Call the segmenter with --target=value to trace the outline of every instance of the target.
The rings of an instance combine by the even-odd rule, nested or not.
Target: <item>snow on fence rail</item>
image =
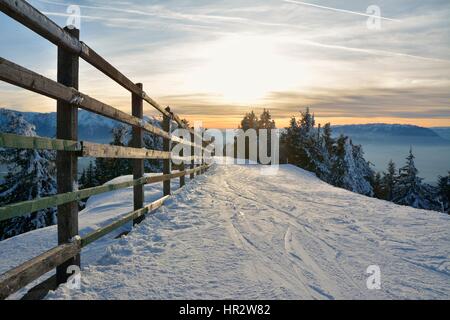
[[[178,116],[171,112],[169,107],[164,109],[144,92],[142,84],[135,84],[88,46],[79,40],[79,30],[71,28],[62,28],[25,1],[21,0],[0,0],[0,10],[12,18],[53,43],[58,47],[58,81],[54,81],[5,59],[0,57],[0,80],[46,96],[57,100],[57,139],[37,137],[28,137],[0,132],[0,148],[41,149],[57,151],[57,173],[58,195],[8,205],[0,207],[0,221],[17,217],[50,207],[58,206],[58,246],[0,275],[0,299],[4,299],[46,273],[56,268],[56,285],[66,282],[69,276],[67,267],[80,264],[80,253],[82,248],[128,222],[139,223],[148,214],[161,207],[171,194],[170,180],[180,177],[180,187],[184,187],[186,174],[192,178],[206,171],[209,166],[205,164],[205,148],[210,141],[206,141],[200,136],[201,145],[197,145],[195,141],[199,136],[193,129],[187,128]],[[107,226],[94,231],[83,238],[78,237],[78,201],[95,195],[134,186],[134,210]],[[81,190],[75,190],[77,178],[77,157],[120,158],[132,159],[133,181],[107,185]],[[132,115],[128,114],[78,91],[79,56],[83,59],[125,88],[132,94]],[[98,144],[78,140],[77,129],[78,107],[132,126],[132,147],[122,147]],[[144,207],[144,185],[163,181],[164,197]],[[159,128],[143,121],[143,101],[147,102],[163,115],[163,129]],[[144,177],[144,159],[163,159],[163,174],[158,176]],[[143,131],[160,136],[164,139],[163,150],[151,150],[143,148]],[[171,155],[172,142],[191,146],[191,155],[195,154],[195,149],[199,150],[200,160],[193,156],[175,157]],[[178,126],[189,130],[191,134],[191,142],[172,135],[172,121],[176,122]],[[184,161],[180,166],[180,172],[172,173],[171,162],[174,158],[190,162],[191,169],[185,170]]]

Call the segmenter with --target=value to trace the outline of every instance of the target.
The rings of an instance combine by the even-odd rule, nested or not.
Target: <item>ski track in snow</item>
[[[84,263],[81,290],[72,290],[63,285],[56,291],[48,294],[47,299],[396,299],[450,298],[450,217],[439,213],[413,209],[370,198],[333,187],[321,181],[312,174],[289,165],[281,166],[277,176],[260,175],[260,166],[216,165],[204,175],[190,182],[155,213],[121,239],[93,245],[81,254],[90,263]],[[381,290],[368,290],[366,285],[368,265],[379,265],[381,270]],[[114,211],[114,192],[97,199],[111,199],[103,208],[88,206],[89,211],[103,210]],[[132,189],[127,189],[128,196],[132,199]],[[94,196],[90,203],[97,202]]]

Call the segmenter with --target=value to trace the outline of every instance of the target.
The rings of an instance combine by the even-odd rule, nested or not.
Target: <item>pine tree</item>
[[[305,111],[306,112],[301,112],[301,115],[300,126],[305,133],[309,133],[314,127],[315,125],[315,119],[314,115],[310,113],[310,110],[308,106]]]
[[[254,129],[257,130],[258,128],[259,121],[257,116],[256,115],[253,110],[251,112],[246,114],[241,122],[240,127],[244,132],[250,129]]]
[[[383,173],[382,184],[383,189],[384,193],[383,199],[390,201],[392,201],[393,197],[393,191],[396,181],[397,177],[396,172],[396,168],[395,164],[391,159],[388,164],[387,172]]]
[[[91,188],[99,185],[109,180],[107,180],[101,183],[98,180],[98,174],[96,168],[93,163],[92,161],[91,161],[86,171],[86,188]]]
[[[259,126],[259,120],[253,110],[249,113],[247,113],[241,121],[241,123],[239,127],[244,132],[245,132],[251,129],[255,130],[257,135],[259,134],[258,130]],[[245,159],[249,159],[250,157],[250,143],[251,143],[246,137],[245,142]],[[235,137],[234,146],[234,153],[237,158],[238,152],[237,154],[238,142],[238,137]]]
[[[450,171],[447,176],[440,176],[438,182],[438,190],[439,200],[441,204],[442,209],[441,210],[450,214]]]
[[[380,172],[377,172],[374,177],[373,180],[372,184],[374,196],[375,197],[379,199],[385,199],[385,191],[383,187],[382,176]]]
[[[427,191],[422,182],[422,178],[418,177],[418,171],[415,166],[414,159],[415,159],[411,147],[408,157],[406,158],[407,162],[404,167],[400,168],[398,177],[393,190],[393,202],[402,205],[413,206],[411,207],[422,209],[430,209],[432,206],[428,198]]]
[[[146,133],[148,134],[144,134],[144,146],[146,149],[153,150],[162,150],[163,148],[163,140],[161,137],[151,134]],[[162,169],[162,161],[155,159],[148,159],[144,160],[144,167],[146,172],[160,172]]]
[[[307,170],[315,172],[317,167],[317,165],[314,160],[317,155],[317,150],[316,148],[317,144],[315,140],[316,136],[315,131],[315,124],[314,115],[311,114],[308,107],[305,112],[301,112],[301,117],[299,121],[298,128],[299,128],[298,135],[298,149],[297,149],[299,166]]]
[[[329,155],[332,155],[333,151],[333,145],[335,144],[335,140],[332,137],[331,123],[326,123],[323,129],[323,132],[322,137],[324,141],[325,147]]]
[[[258,129],[265,129],[269,130],[274,129],[276,128],[274,119],[273,121],[269,110],[266,109],[265,108],[260,116],[258,123]]]
[[[271,150],[272,144],[272,138],[271,133],[272,135],[272,130],[276,128],[275,121],[273,120],[269,110],[266,109],[265,108],[260,116],[258,123],[258,149],[260,145],[260,130],[267,130],[267,156],[271,156],[272,152],[272,148]],[[258,152],[258,160],[259,158],[259,150]]]
[[[312,116],[307,108],[306,112],[301,112],[301,117],[299,121],[294,117],[291,118],[289,126],[281,136],[281,142],[283,150],[283,155],[289,163],[298,166],[307,170],[314,171],[313,157],[315,152],[314,148],[316,147],[315,135],[312,129]]]
[[[126,159],[115,159],[97,158],[95,161],[95,168],[93,167],[90,171],[88,168],[87,175],[87,179],[90,183],[88,184],[101,185],[119,176],[131,174],[132,170],[131,164],[130,160]],[[127,146],[129,143],[129,130],[125,125],[120,125],[112,129],[113,141],[109,144],[117,146]]]
[[[347,189],[351,191],[370,196],[374,195],[372,185],[375,173],[373,171],[370,163],[365,160],[363,150],[360,145],[354,145],[348,137],[341,135],[337,140],[332,137],[331,125],[328,123],[322,128],[320,125],[316,128],[315,117],[307,107],[305,112],[301,112],[301,118],[297,121],[295,117],[291,119],[289,127],[285,129],[281,137],[282,155],[284,160],[288,160],[292,164],[296,165],[302,168],[315,173],[319,178],[333,185]]]
[[[295,117],[291,117],[289,127],[285,128],[285,131],[281,135],[280,139],[281,147],[281,157],[280,162],[293,164],[298,166],[299,162],[298,155],[300,146],[299,145],[299,128],[298,123]]]
[[[144,144],[145,148],[152,150],[163,150],[163,138],[153,134],[144,133]],[[144,168],[146,172],[162,172],[162,167],[163,161],[154,159],[144,160]],[[162,128],[161,121],[157,120],[154,118],[149,118],[147,121],[152,125],[156,127]],[[185,118],[181,121],[189,128],[189,123]]]
[[[44,150],[4,149],[0,155],[0,162],[8,167],[8,173],[0,187],[0,205],[5,205],[49,196],[56,193],[55,164],[55,153]],[[20,217],[15,218],[0,222],[0,239],[5,239],[26,232],[51,225],[56,223],[56,208],[48,208]],[[30,124],[20,115],[10,113],[8,116],[7,123],[1,129],[2,132],[11,133],[27,136],[36,136],[35,128]]]
[[[347,150],[352,152],[347,154],[347,166],[349,169],[346,175],[347,186],[346,187],[347,189],[357,193],[362,194],[369,196],[373,196],[373,189],[371,183],[374,173],[369,162],[365,160],[363,150],[361,145],[356,145],[350,140]]]
[[[129,129],[124,125],[118,125],[111,130],[113,138],[112,142],[110,143],[111,145],[120,146],[125,146],[129,143],[127,141],[129,133]]]
[[[317,132],[315,144],[313,151],[314,170],[319,178],[329,183],[331,183],[332,162],[334,157],[333,153],[335,141],[332,137],[331,126],[328,122],[323,128],[319,125]]]
[[[354,145],[348,137],[341,135],[338,139],[336,145],[332,164],[331,183],[336,186],[361,194],[369,196],[373,196],[373,187],[372,187],[374,172],[370,167],[370,163],[365,160],[361,145]]]
[[[309,157],[309,166],[308,170],[315,172],[318,177],[323,180],[329,182],[331,167],[330,156],[327,150],[324,138],[323,138],[320,124],[315,132],[316,133],[310,135],[305,146],[307,147],[307,153]]]
[[[80,190],[83,189],[87,188],[86,170],[87,169],[83,169],[82,174],[81,174],[78,182]]]
[[[333,152],[334,156],[332,167],[331,182],[334,186],[341,187],[345,186],[344,181],[345,183],[345,176],[348,170],[347,164],[345,159],[346,153],[346,146],[348,137],[341,134],[337,140],[336,145]]]

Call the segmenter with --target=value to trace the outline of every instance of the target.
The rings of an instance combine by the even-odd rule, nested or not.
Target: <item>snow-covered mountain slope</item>
[[[95,142],[108,143],[111,141],[112,137],[111,130],[121,123],[85,110],[80,109],[78,115],[78,124],[79,140],[83,140]],[[55,137],[56,133],[56,112],[45,113],[33,112],[21,112],[4,108],[0,108],[0,127],[5,120],[8,114],[19,114],[23,116],[26,121],[34,125],[38,136],[49,137]],[[145,116],[145,119],[153,124],[153,125],[160,126],[160,119],[153,117],[149,117]]]
[[[281,166],[277,176],[261,176],[260,166],[215,166],[205,175],[190,183],[153,216],[149,218],[128,235],[107,248],[98,261],[83,268],[81,290],[71,290],[64,286],[47,296],[51,299],[150,299],[183,298],[206,299],[210,298],[269,299],[339,299],[450,298],[450,217],[439,213],[412,209],[373,199],[333,187],[321,181],[310,173],[289,165]],[[381,272],[381,290],[368,290],[366,269],[371,265],[379,265]],[[114,211],[116,206],[109,206],[109,212]]]
[[[433,127],[432,130],[437,133],[437,134],[445,139],[450,141],[450,127]]]

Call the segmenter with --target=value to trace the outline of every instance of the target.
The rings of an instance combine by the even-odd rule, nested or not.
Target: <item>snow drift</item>
[[[413,209],[370,198],[328,185],[310,173],[289,165],[281,166],[276,176],[262,176],[259,166],[216,165],[208,173],[190,182],[158,211],[120,240],[107,239],[94,244],[81,254],[84,262],[81,290],[70,289],[64,285],[48,295],[49,299],[342,299],[450,299],[450,217],[436,212]],[[128,189],[91,198],[81,220],[89,221],[89,216],[116,215],[126,212],[121,203],[131,204],[132,190]],[[367,277],[366,270],[371,265],[378,265],[381,271],[381,290],[369,290],[366,285]],[[33,243],[24,241],[28,234],[0,243],[1,264],[14,255],[10,250],[5,257],[4,247],[22,238],[22,245],[43,247],[38,236]],[[43,233],[44,229],[31,234]]]

